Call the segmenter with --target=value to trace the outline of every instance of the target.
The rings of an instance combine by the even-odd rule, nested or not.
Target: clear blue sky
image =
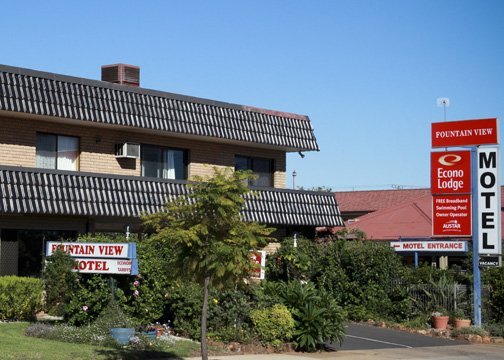
[[[100,65],[123,62],[141,66],[141,81],[143,87],[247,105],[310,115],[321,152],[308,152],[303,160],[296,154],[288,154],[288,185],[294,168],[297,172],[296,184],[304,187],[327,186],[337,190],[390,188],[394,185],[429,187],[430,122],[443,120],[443,109],[436,106],[437,97],[449,97],[451,104],[447,111],[447,120],[493,117],[504,119],[504,1],[424,0],[272,1],[46,1],[1,1],[1,34],[0,63],[82,77],[100,79]]]

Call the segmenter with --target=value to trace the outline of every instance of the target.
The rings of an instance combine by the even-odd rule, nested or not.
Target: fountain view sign
[[[74,271],[82,273],[113,274],[119,274],[134,275],[138,274],[138,261],[136,257],[136,243],[106,243],[74,242],[51,242],[46,243],[46,256],[52,256],[56,250],[60,250],[64,251],[74,258]]]
[[[489,119],[468,120],[432,123],[432,147],[446,147],[469,146],[476,146],[486,144],[498,144],[497,122],[497,118],[491,118]]]

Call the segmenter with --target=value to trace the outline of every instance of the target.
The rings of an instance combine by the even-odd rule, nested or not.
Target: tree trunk
[[[204,287],[203,291],[204,291],[202,312],[201,319],[201,352],[202,360],[208,360],[208,354],[207,331],[207,325],[208,303],[208,297],[210,276],[206,274],[204,281]]]

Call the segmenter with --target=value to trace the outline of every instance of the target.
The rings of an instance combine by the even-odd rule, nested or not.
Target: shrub
[[[455,337],[459,335],[472,335],[487,336],[488,332],[484,330],[485,329],[478,327],[472,326],[470,327],[454,329],[451,332],[451,336]]]
[[[490,323],[485,325],[485,330],[491,335],[489,336],[504,337],[504,323]]]
[[[291,281],[294,280],[308,280],[312,279],[314,266],[318,260],[319,256],[319,247],[312,241],[301,237],[297,239],[297,247],[294,247],[294,242],[293,238],[285,238],[282,242],[280,249],[272,256],[268,256],[266,266],[266,275],[269,280]]]
[[[261,342],[272,345],[278,344],[291,339],[293,334],[295,324],[292,315],[285,305],[277,304],[271,308],[254,310],[251,313],[251,319],[254,326],[254,331],[258,336]]]
[[[78,277],[77,273],[73,272],[74,261],[71,256],[63,251],[58,249],[54,252],[52,256],[46,258],[46,263],[43,272],[42,277],[44,281],[44,285],[46,296],[45,306],[49,314],[59,316],[63,316],[65,313],[65,309],[66,303],[70,300],[75,289]]]
[[[299,281],[295,281],[287,283],[281,283],[277,290],[284,303],[292,314],[295,321],[295,329],[293,338],[298,350],[309,351],[314,351],[322,347],[324,342],[341,342],[344,335],[344,331],[343,322],[345,318],[345,313],[339,306],[329,293],[323,290],[316,289],[312,283],[303,283]]]
[[[209,301],[208,330],[216,336],[221,338],[225,342],[239,342],[244,336],[241,332],[250,332],[250,323],[251,301],[245,292],[239,289],[220,290],[215,290],[211,291]],[[233,336],[233,332],[228,329],[236,329],[236,337]]]
[[[172,321],[173,327],[176,333],[189,336],[194,339],[199,339],[201,330],[200,326],[202,299],[202,288],[197,283],[177,283],[171,286],[168,295],[168,301],[169,317],[174,320]]]
[[[126,298],[125,308],[131,315],[143,323],[149,323],[166,320],[168,303],[167,298],[170,286],[173,281],[172,273],[170,270],[173,252],[170,246],[148,239],[137,240],[137,254],[141,276],[136,278],[122,278],[121,286],[124,291]]]
[[[32,320],[37,312],[41,310],[42,304],[43,283],[40,279],[28,278],[13,276],[0,277],[0,320]]]
[[[102,275],[92,274],[81,274],[75,291],[74,291],[66,308],[65,319],[68,324],[77,326],[86,325],[94,321],[107,306],[111,299],[111,286],[108,279]],[[124,297],[124,292],[120,289],[116,289],[115,294],[117,303],[122,304],[125,302]]]
[[[220,342],[226,343],[237,342],[243,344],[251,343],[253,339],[251,332],[249,328],[239,327],[233,327],[227,326],[208,333],[208,338],[215,341]]]
[[[93,324],[93,326],[97,332],[104,335],[108,333],[112,328],[128,328],[133,327],[137,325],[137,323],[127,315],[123,311],[120,306],[115,300],[111,300],[107,306]]]
[[[317,268],[313,280],[319,288],[327,289],[335,300],[342,306],[348,309],[349,317],[355,320],[366,320],[370,318],[375,318],[400,320],[405,317],[409,306],[408,296],[401,287],[392,285],[395,279],[402,278],[406,268],[402,265],[401,260],[387,244],[368,241],[335,241],[322,248],[320,258],[316,263]]]
[[[483,273],[483,278],[484,284],[490,287],[487,301],[490,308],[491,321],[500,322],[504,322],[504,267],[499,267],[497,268],[492,268],[486,269]]]

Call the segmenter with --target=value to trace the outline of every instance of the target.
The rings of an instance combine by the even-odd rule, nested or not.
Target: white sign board
[[[130,253],[132,249],[130,249],[130,243],[101,243],[67,242],[47,242],[47,248],[46,255],[50,256],[58,249],[60,249],[74,257],[110,258],[116,258],[116,259],[133,257]]]
[[[74,258],[75,262],[74,271],[81,273],[113,274],[123,274],[127,275],[132,274],[132,269],[136,260],[128,259],[114,259],[92,258]]]
[[[477,207],[478,225],[478,250],[480,255],[501,255],[501,244],[501,196],[499,182],[499,147],[479,147],[477,154],[477,167],[477,189],[478,203]]]
[[[400,252],[468,252],[467,241],[441,241],[437,240],[435,241],[401,241],[391,242],[390,245],[395,251]]]
[[[252,251],[251,249],[251,261],[255,262],[258,265],[256,269],[255,268],[252,274],[250,278],[264,280],[265,278],[266,253],[267,252],[263,250],[259,251]]]

